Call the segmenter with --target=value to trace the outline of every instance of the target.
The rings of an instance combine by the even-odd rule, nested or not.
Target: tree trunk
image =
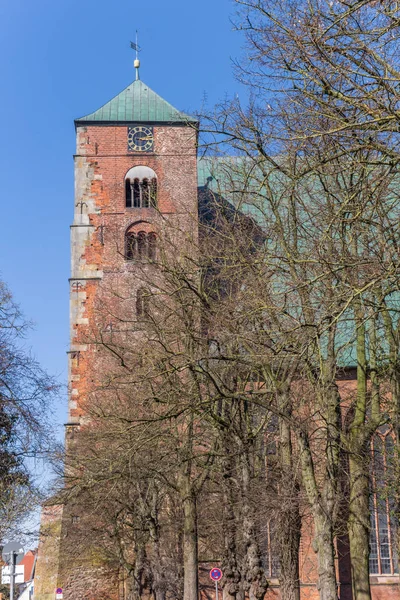
[[[353,600],[371,600],[371,594],[369,576],[369,486],[368,468],[362,457],[352,455],[349,460],[350,484],[349,517],[348,523],[352,576]]]
[[[285,421],[281,418],[279,430],[279,455],[280,465],[279,496],[281,506],[279,514],[279,525],[278,529],[280,568],[280,590],[283,600],[300,600],[299,573],[299,551],[301,523],[298,500],[298,489],[292,467],[292,449],[290,428]]]
[[[318,567],[318,585],[320,600],[337,600],[337,590],[335,561],[334,538],[332,516],[327,511],[323,510],[321,497],[319,493],[315,476],[311,453],[307,438],[304,433],[299,436],[299,443],[301,451],[301,459],[303,484],[307,494],[313,516],[315,532],[314,533],[313,548],[317,555]]]
[[[236,498],[234,487],[233,474],[233,461],[230,454],[229,444],[229,440],[225,440],[224,446],[225,456],[223,460],[223,497],[224,501],[223,514],[224,540],[224,558],[222,562],[222,568],[224,575],[223,592],[223,600],[237,600],[237,596],[240,588],[240,573],[238,567],[238,551],[236,542],[237,532],[237,524],[234,509]]]
[[[319,583],[318,584],[320,600],[337,600],[338,596],[337,589],[334,548],[334,537],[332,525],[329,518],[318,508],[314,514],[315,537],[313,546],[317,554]]]
[[[152,573],[153,575],[153,594],[154,600],[165,600],[166,596],[166,591],[164,577],[164,568],[162,562],[160,550],[159,545],[159,539],[154,543],[155,549],[155,553],[154,558],[159,562],[153,565]]]
[[[148,518],[150,538],[153,549],[151,565],[152,585],[152,594],[155,600],[165,600],[166,595],[164,566],[160,549],[160,537],[157,505],[158,501],[158,490],[154,488],[151,498],[150,514],[148,514]]]
[[[356,302],[355,307],[357,334],[357,394],[353,417],[349,432],[349,486],[350,490],[348,527],[352,575],[353,600],[371,600],[371,594],[369,578],[369,521],[370,517],[369,502],[369,475],[370,453],[369,444],[370,436],[366,434],[367,388],[366,325],[360,302]],[[376,417],[372,411],[371,422]]]
[[[137,548],[136,553],[134,568],[132,574],[132,584],[130,596],[129,595],[130,600],[141,600],[143,589],[143,577],[144,571],[145,551],[144,547],[141,543]]]
[[[182,491],[187,492],[182,495],[184,519],[183,536],[184,570],[184,600],[198,600],[198,550],[197,527],[197,516],[196,501],[190,486],[190,482],[186,482],[187,484]]]
[[[389,360],[390,358],[391,379],[391,383],[393,414],[392,419],[395,438],[395,447],[397,450],[394,455],[394,471],[393,476],[394,482],[393,486],[395,507],[395,517],[398,525],[396,535],[398,563],[398,571],[400,574],[400,375],[399,352],[400,343],[399,334],[400,332],[396,321],[385,307],[382,313],[386,336],[386,340],[390,349]],[[379,301],[384,305],[382,296]]]
[[[254,519],[253,510],[250,501],[250,469],[248,448],[243,444],[241,455],[242,469],[242,514],[243,522],[242,526],[243,536],[244,554],[242,579],[243,585],[242,584],[243,591],[248,593],[249,600],[262,600],[268,587],[268,583],[262,566],[260,550],[256,537],[256,529]]]

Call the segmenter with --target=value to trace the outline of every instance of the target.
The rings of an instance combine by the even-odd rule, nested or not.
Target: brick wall
[[[127,126],[90,125],[77,127],[77,153],[75,157],[75,186],[74,219],[71,229],[70,327],[69,376],[69,412],[66,438],[67,452],[74,453],[79,429],[90,418],[92,393],[98,383],[103,367],[95,342],[98,334],[111,335],[113,315],[120,310],[122,290],[128,297],[122,310],[133,311],[136,292],[140,284],[140,272],[144,267],[124,259],[124,238],[126,230],[133,225],[142,231],[154,231],[161,238],[168,228],[174,231],[174,248],[180,248],[189,231],[195,240],[197,233],[197,186],[196,131],[190,126],[154,126],[154,154],[127,153]],[[91,548],[81,555],[74,542],[73,521],[74,506],[66,505],[58,522],[53,543],[42,541],[39,551],[40,557],[37,600],[49,600],[54,597],[55,584],[63,587],[65,600],[95,599],[115,600],[119,594],[118,574],[106,574],[91,556]],[[133,166],[148,166],[157,174],[157,208],[125,208],[125,175]],[[44,516],[42,532],[46,529]]]
[[[169,231],[173,231],[173,249],[178,252],[185,244],[188,236],[197,241],[197,182],[196,131],[189,126],[154,126],[154,154],[127,153],[127,125],[90,125],[77,127],[77,153],[75,157],[75,186],[74,219],[71,229],[70,329],[69,376],[69,412],[66,439],[68,452],[74,452],[74,440],[81,426],[90,418],[92,391],[96,388],[103,366],[95,343],[100,329],[105,336],[112,335],[113,317],[120,310],[133,311],[136,292],[141,283],[144,269],[152,268],[126,261],[124,255],[124,234],[132,224],[137,230],[156,232],[160,240]],[[97,598],[116,600],[119,596],[118,574],[107,575],[87,556],[72,560],[68,548],[72,538],[70,532],[73,507],[45,507],[42,517],[42,531],[35,581],[35,600],[53,600],[55,587],[59,585],[65,589],[64,600],[92,599]],[[125,208],[125,175],[133,166],[146,165],[156,172],[158,187],[158,208]],[[300,570],[303,584],[301,596],[303,600],[318,599],[316,559],[312,546],[312,523],[304,522]],[[338,577],[341,582],[341,600],[350,600],[351,594],[348,554],[342,544],[339,549]],[[390,582],[374,582],[373,591],[374,600],[392,600],[399,598],[398,586]],[[267,593],[268,600],[279,599],[279,589],[274,583]],[[354,387],[354,381],[344,381],[340,383],[344,395]],[[125,305],[121,300],[122,295],[126,297]]]

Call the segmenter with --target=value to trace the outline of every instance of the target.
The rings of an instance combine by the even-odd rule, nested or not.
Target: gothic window
[[[125,178],[125,204],[127,208],[147,208],[151,207],[155,208],[157,205],[157,177],[155,173],[151,168],[143,166],[136,166],[129,170]]]
[[[149,291],[145,288],[142,287],[138,289],[136,299],[136,314],[138,318],[143,318],[148,315],[149,301]]]
[[[379,575],[393,575],[398,573],[398,564],[396,548],[396,525],[394,515],[394,508],[390,492],[393,488],[394,468],[394,455],[393,432],[387,427],[386,430],[381,430],[372,440],[371,494],[370,500],[371,516],[370,547],[370,574]]]
[[[142,262],[153,261],[156,259],[157,235],[153,232],[147,233],[144,231],[128,231],[125,236],[125,256],[126,260],[134,260]]]

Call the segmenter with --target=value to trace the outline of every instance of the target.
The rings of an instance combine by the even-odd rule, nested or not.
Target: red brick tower
[[[96,377],[96,346],[90,342],[94,330],[98,325],[98,302],[108,291],[129,285],[133,306],[140,305],[140,283],[135,275],[138,262],[132,259],[146,255],[150,260],[157,250],[158,237],[164,226],[174,223],[178,238],[189,227],[196,236],[197,194],[197,124],[193,119],[175,109],[140,80],[137,73],[137,79],[100,109],[75,121],[76,133],[74,220],[71,229],[69,391],[68,422],[66,428],[67,449],[88,417],[88,393]],[[63,564],[63,547],[71,516],[65,507],[54,504],[43,508],[42,533],[35,579],[35,600],[54,600],[56,587],[63,587],[66,600],[95,597],[96,582],[84,575],[68,575]],[[104,329],[114,327],[104,314]]]

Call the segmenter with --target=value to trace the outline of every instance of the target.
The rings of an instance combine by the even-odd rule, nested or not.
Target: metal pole
[[[15,571],[14,565],[15,563],[15,554],[13,550],[11,553],[10,575],[10,600],[14,600],[14,591]]]
[[[216,596],[216,600],[218,600],[218,582],[216,579],[215,584]],[[9,599],[12,600],[12,598]]]

